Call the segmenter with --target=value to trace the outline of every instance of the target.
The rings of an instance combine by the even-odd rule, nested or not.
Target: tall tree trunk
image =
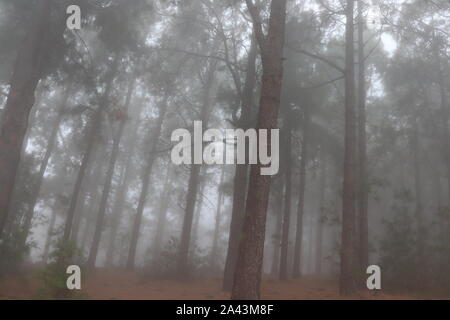
[[[160,254],[162,246],[163,238],[165,231],[167,219],[167,211],[169,207],[172,190],[172,169],[169,163],[169,168],[168,168],[164,184],[162,197],[158,211],[156,229],[155,237],[152,244],[150,252],[152,256],[157,260]]]
[[[88,268],[92,268],[95,267],[96,260],[101,238],[103,227],[104,229],[104,220],[106,212],[107,202],[111,187],[116,164],[120,149],[120,144],[127,121],[125,117],[119,121],[119,128],[115,137],[114,142],[106,175],[106,179],[101,198],[95,229],[94,236],[87,263]],[[133,77],[129,84],[125,104],[125,114],[127,114],[131,101],[134,89],[135,82],[135,78]]]
[[[197,191],[197,187],[199,183],[199,176],[201,165],[197,165],[193,164],[191,167],[189,180],[188,187],[188,191],[186,199],[187,205],[186,204],[185,214],[183,222],[182,232],[180,241],[180,245],[178,261],[178,267],[179,275],[184,278],[189,273],[187,269],[188,267],[188,255],[190,246],[191,234],[196,199]]]
[[[103,176],[104,167],[103,158],[103,150],[96,150],[95,154],[92,155],[93,159],[90,163],[88,171],[87,178],[83,181],[82,185],[82,189],[80,197],[83,206],[79,206],[75,215],[70,238],[74,243],[78,243],[80,236],[80,226],[83,218],[86,222],[89,218],[90,224],[93,224],[93,219],[91,216],[87,217],[88,213],[90,209],[90,204],[95,198],[94,202],[95,204],[98,196],[98,186]],[[84,236],[82,240],[83,244],[85,241]],[[84,248],[84,245],[81,247]]]
[[[242,237],[239,248],[239,253],[234,278],[232,293],[232,299],[260,299],[260,285],[262,273],[263,258],[268,200],[270,189],[271,177],[259,174],[263,165],[259,163],[251,166]],[[283,70],[283,51],[285,35],[286,11],[286,0],[272,0],[267,38],[263,35],[263,31],[261,27],[259,14],[257,15],[252,1],[247,0],[247,5],[252,14],[254,27],[257,28],[258,40],[262,54],[263,73],[259,115],[257,128],[271,130],[276,128],[280,104]],[[272,142],[269,134],[267,146],[269,150]]]
[[[150,179],[153,166],[157,156],[156,154],[159,140],[161,133],[163,124],[167,113],[169,94],[167,93],[159,109],[159,112],[154,129],[151,131],[150,138],[150,148],[148,151],[148,158],[142,174],[142,186],[137,209],[133,224],[129,249],[127,259],[127,269],[131,270],[134,269],[135,263],[135,258],[139,236],[144,211],[147,200],[148,192],[150,184]]]
[[[202,175],[200,171],[200,176],[199,180],[200,186],[200,190],[198,193],[198,198],[196,204],[196,209],[194,213],[194,218],[192,234],[192,249],[196,247],[199,236],[199,232],[201,216],[201,213],[203,209],[204,201],[203,197],[206,183],[202,181]]]
[[[105,265],[107,267],[112,267],[114,264],[114,257],[115,241],[120,224],[121,212],[123,209],[123,203],[125,199],[127,185],[126,181],[128,177],[127,166],[125,161],[121,169],[120,174],[118,181],[118,185],[113,206],[112,206],[111,229],[109,233],[108,245],[107,247]],[[130,162],[130,158],[129,156],[125,158]],[[135,144],[130,143],[130,146]],[[128,152],[127,155],[131,155]]]
[[[189,274],[189,270],[188,259],[191,240],[191,235],[195,205],[197,194],[201,165],[196,164],[192,164],[191,167],[186,200],[186,205],[185,212],[180,240],[180,245],[178,257],[178,275],[183,278]],[[217,62],[213,61],[208,67],[203,96],[203,102],[200,119],[204,128],[208,126],[212,89],[216,70]]]
[[[315,260],[314,257],[314,244],[315,236],[314,238],[315,224],[316,217],[312,212],[309,216],[309,230],[308,235],[309,233],[308,240],[308,250],[307,255],[308,253],[307,263],[308,269],[310,274],[314,272],[314,264]]]
[[[450,131],[448,122],[449,118],[449,110],[450,106],[448,100],[446,84],[447,82],[445,77],[445,73],[443,70],[445,67],[442,62],[440,56],[438,43],[435,39],[433,47],[433,55],[435,60],[436,66],[435,68],[437,72],[439,91],[441,100],[440,103],[440,114],[442,137],[441,136],[442,144],[442,151],[444,156],[445,166],[447,170],[447,183],[448,201],[448,205],[450,205],[450,142]]]
[[[52,210],[52,212],[49,225],[47,232],[46,237],[43,254],[42,263],[47,264],[49,256],[51,241],[54,231],[56,222],[57,210]]]
[[[297,210],[296,233],[294,250],[293,271],[293,277],[298,279],[301,275],[301,261],[302,251],[303,229],[303,221],[305,201],[306,175],[306,167],[309,155],[309,151],[310,121],[311,121],[309,108],[306,104],[304,108],[303,121],[303,141],[302,145],[300,165],[299,182],[299,192]]]
[[[369,262],[368,218],[368,191],[367,158],[366,118],[366,86],[365,65],[364,42],[364,38],[363,34],[365,25],[363,14],[364,5],[363,1],[358,1],[358,8],[358,81],[358,134],[358,163],[359,173],[358,177],[359,189],[358,201],[359,237],[359,255],[360,271],[361,275],[365,275]],[[361,282],[365,285],[365,281]]]
[[[355,138],[356,131],[355,112],[355,81],[354,58],[354,0],[347,0],[346,15],[346,33],[345,66],[345,145],[344,168],[343,191],[343,202],[341,242],[341,258],[340,293],[343,295],[352,295],[357,289],[355,278],[355,252],[354,248],[355,232]]]
[[[315,273],[321,276],[322,272],[322,264],[323,256],[322,252],[323,242],[323,233],[325,213],[325,203],[326,181],[326,162],[325,157],[321,149],[320,166],[320,172],[319,195],[319,206],[317,223],[316,242],[316,251],[315,249],[316,254]]]
[[[57,140],[57,137],[62,120],[64,116],[66,107],[71,91],[72,83],[69,83],[67,88],[66,88],[62,99],[61,106],[58,111],[58,114],[48,140],[47,148],[40,166],[36,185],[36,189],[30,202],[29,207],[25,215],[25,220],[23,226],[23,231],[24,235],[23,240],[23,244],[24,246],[28,236],[31,228],[34,211],[39,195],[43,181],[46,170],[51,156]]]
[[[274,247],[272,260],[271,273],[274,276],[278,276],[279,272],[280,253],[281,241],[282,221],[284,209],[283,206],[283,190],[281,190],[279,196],[276,196],[275,201],[274,209],[276,213],[276,219],[275,232],[273,236],[273,245]]]
[[[49,26],[51,5],[51,0],[42,0],[37,3],[34,13],[34,17],[24,43],[18,54],[15,64],[14,72],[10,84],[10,89],[7,98],[5,107],[2,113],[0,128],[0,237],[3,237],[3,232],[8,216],[9,208],[11,200],[21,156],[21,152],[28,125],[28,118],[35,101],[35,90],[42,75],[42,60],[48,49],[48,43],[45,42]]]
[[[84,249],[86,248],[86,244],[91,235],[91,231],[93,228],[93,224],[95,220],[95,215],[97,211],[96,209],[97,207],[97,202],[99,194],[97,191],[96,187],[91,196],[91,197],[88,210],[85,219],[85,224],[82,232],[80,248],[80,254],[84,253]]]
[[[60,210],[57,209],[59,209],[56,205],[61,206],[61,205],[58,200],[55,200],[55,207],[52,210],[52,211],[46,235],[42,257],[42,262],[43,264],[47,264],[49,258],[52,241],[52,239],[55,234],[55,228],[57,217],[57,215]],[[62,185],[64,185],[67,180],[68,176],[68,167],[64,166],[59,170],[61,170],[58,175],[63,181]]]
[[[98,108],[95,113],[91,122],[91,126],[88,133],[88,145],[83,157],[82,162],[77,177],[70,202],[69,209],[67,215],[64,231],[63,240],[65,242],[69,241],[72,231],[72,227],[74,220],[75,212],[83,180],[91,158],[92,153],[100,131],[103,112],[108,107],[108,99],[113,86],[113,81],[118,69],[119,62],[120,58],[116,55],[112,68],[109,69],[109,72],[106,78],[106,88],[101,98]]]
[[[425,258],[424,253],[424,243],[425,239],[424,234],[427,230],[424,230],[423,217],[422,190],[422,176],[420,158],[419,124],[417,118],[412,120],[411,146],[413,158],[414,178],[415,207],[416,227],[416,231],[418,236],[417,241],[417,266],[418,270],[417,273],[418,277],[417,281],[418,289],[423,289],[424,281],[423,273],[424,271],[424,262]]]
[[[112,211],[113,213],[112,222],[106,257],[106,265],[111,267],[114,264],[115,246],[117,234],[120,226],[126,197],[128,188],[128,186],[133,169],[133,163],[132,158],[134,151],[136,147],[136,143],[128,143],[127,147],[124,154],[125,158],[123,161],[123,169],[119,181],[120,184],[116,192],[116,195]],[[132,130],[132,132],[128,138],[127,141],[133,142],[136,141],[138,133],[138,128]],[[137,115],[140,111],[136,113]]]
[[[248,181],[248,164],[237,164],[233,184],[233,201],[228,244],[223,281],[223,289],[227,291],[231,291],[232,287],[234,273],[238,254],[239,244],[241,238],[243,219],[245,211],[245,204]],[[239,127],[245,131],[249,128],[252,115],[253,96],[256,83],[256,69],[257,47],[256,40],[252,36],[252,41],[247,61],[247,70],[241,102],[241,116],[239,120]]]
[[[289,119],[286,119],[285,146],[285,150],[284,154],[285,158],[285,185],[286,183],[284,200],[285,199],[283,219],[282,228],[281,251],[280,260],[280,265],[279,276],[280,280],[286,280],[288,277],[288,260],[289,238],[290,217],[291,213],[291,157],[291,130],[289,122]]]
[[[216,208],[215,225],[213,235],[212,247],[210,255],[210,267],[211,271],[215,271],[217,267],[218,249],[218,245],[220,230],[222,210],[223,198],[224,198],[223,193],[223,186],[225,173],[225,169],[222,167],[220,181],[218,185],[217,191],[218,197]]]

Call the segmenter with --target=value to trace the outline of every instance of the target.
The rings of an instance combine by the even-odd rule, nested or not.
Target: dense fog
[[[306,0],[0,0],[0,229],[0,299],[56,299],[77,298],[100,299],[244,299],[437,298],[450,298],[450,65],[449,61],[450,3],[445,0],[320,1]],[[82,290],[66,289],[67,267],[80,266]]]

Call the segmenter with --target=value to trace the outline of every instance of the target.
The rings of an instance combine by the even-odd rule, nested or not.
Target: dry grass
[[[82,283],[82,293],[90,299],[108,300],[112,299],[127,300],[131,299],[136,300],[204,300],[229,299],[229,293],[221,291],[221,279],[194,280],[179,282],[171,280],[146,280],[137,274],[123,271],[97,270],[96,272],[86,276]],[[263,281],[262,288],[262,299],[305,300],[312,300],[325,299],[330,300],[343,299],[339,296],[337,282],[332,280],[312,277],[305,277],[299,280],[291,280],[283,282],[268,278]],[[32,299],[40,284],[33,276],[17,276],[0,279],[0,299]],[[391,295],[380,292],[360,294],[349,299],[376,299],[387,300],[412,299],[412,296]]]

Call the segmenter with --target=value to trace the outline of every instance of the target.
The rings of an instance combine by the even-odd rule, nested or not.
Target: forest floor
[[[82,295],[87,299],[112,300],[179,300],[204,300],[229,299],[229,293],[221,291],[221,279],[199,280],[191,280],[183,282],[179,282],[172,280],[148,280],[135,273],[102,270],[98,270],[93,274],[87,275],[82,284]],[[262,299],[305,300],[314,300],[323,299],[330,300],[343,299],[339,295],[337,282],[332,280],[306,276],[299,280],[280,281],[267,278],[262,282]],[[33,299],[42,283],[34,276],[14,276],[0,279],[0,299]],[[397,300],[414,299],[414,296],[402,295],[393,295],[378,292],[367,294],[361,294],[348,299],[366,299]]]

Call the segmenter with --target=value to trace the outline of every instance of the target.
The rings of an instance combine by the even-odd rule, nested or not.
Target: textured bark
[[[100,244],[102,232],[104,227],[104,221],[106,212],[107,202],[110,193],[113,177],[120,148],[120,144],[127,121],[125,118],[120,121],[118,130],[114,139],[113,148],[111,154],[107,172],[106,175],[106,179],[101,198],[95,229],[94,236],[88,259],[87,266],[91,268],[95,266],[98,250]],[[126,98],[125,107],[125,114],[127,114],[131,101],[134,89],[135,78],[133,78],[129,85]]]
[[[274,250],[272,259],[271,274],[276,277],[279,273],[280,252],[281,242],[282,216],[283,211],[284,213],[283,202],[283,196],[282,198],[283,191],[281,191],[279,195],[276,196],[274,203],[274,209],[276,213],[276,219],[275,232],[273,236],[274,237],[273,242]]]
[[[244,218],[246,196],[248,181],[248,164],[236,165],[233,186],[233,201],[230,225],[229,237],[223,282],[223,289],[230,292],[232,288],[233,279],[238,253],[239,244],[242,232],[243,216]],[[249,128],[252,115],[253,96],[256,83],[256,67],[257,49],[256,40],[252,37],[252,42],[247,61],[247,70],[241,102],[241,116],[239,120],[239,128],[246,130]]]
[[[354,0],[347,0],[346,17],[346,26],[345,89],[345,144],[344,167],[343,192],[342,227],[341,238],[341,256],[340,293],[343,295],[352,295],[357,289],[355,277],[355,252],[354,248],[355,240],[355,156],[355,138],[356,134],[355,107],[355,81],[354,58]]]
[[[214,228],[213,235],[212,247],[210,255],[210,268],[213,272],[217,269],[218,265],[218,245],[220,229],[221,221],[222,210],[223,196],[223,192],[222,187],[224,182],[225,170],[223,167],[221,174],[220,181],[217,188],[218,198],[216,208],[215,224]]]
[[[168,107],[168,93],[165,98],[159,109],[159,113],[156,122],[155,126],[150,135],[150,148],[148,152],[148,158],[142,174],[143,179],[142,186],[137,209],[133,224],[130,243],[127,260],[127,269],[131,270],[134,269],[135,263],[135,258],[138,242],[140,230],[142,222],[143,214],[147,200],[148,192],[150,184],[150,179],[153,166],[156,159],[157,148],[162,129],[162,126],[166,116]]]
[[[305,197],[306,179],[306,167],[309,155],[309,151],[310,121],[310,115],[308,106],[305,106],[303,118],[303,141],[301,153],[300,167],[299,178],[299,192],[297,210],[296,233],[294,250],[293,269],[293,277],[298,279],[301,275],[301,261],[302,251],[303,229],[303,222]]]
[[[16,60],[5,107],[2,113],[0,128],[0,237],[2,237],[5,225],[8,217],[9,209],[21,156],[21,152],[28,125],[28,118],[35,101],[35,90],[42,75],[42,60],[47,52],[48,46],[45,40],[48,33],[50,14],[50,0],[42,0],[37,3],[35,8],[34,19],[31,25],[22,48],[20,49]]]
[[[290,126],[288,123],[285,134],[285,150],[284,154],[285,160],[285,189],[284,202],[285,200],[282,228],[281,250],[280,261],[279,280],[287,280],[288,276],[288,260],[289,238],[290,219],[291,211],[291,176],[292,172],[291,167],[291,131]],[[290,121],[288,119],[287,123]]]
[[[108,104],[108,99],[113,85],[113,81],[118,69],[119,59],[116,55],[115,60],[106,78],[106,89],[102,96],[97,110],[95,111],[88,134],[88,145],[84,154],[80,168],[77,177],[70,202],[64,229],[63,241],[66,242],[70,240],[75,215],[75,211],[80,193],[83,180],[88,167],[101,126],[102,115]]]
[[[365,275],[367,267],[369,263],[369,251],[368,228],[368,191],[367,158],[366,118],[366,86],[364,40],[363,34],[365,25],[363,14],[364,1],[358,1],[358,59],[359,63],[358,68],[358,167],[359,171],[358,180],[359,187],[358,202],[359,236],[359,252],[360,274]],[[365,281],[362,281],[361,285],[365,285]]]
[[[242,237],[240,242],[238,259],[237,261],[232,292],[232,299],[259,299],[265,237],[265,228],[271,177],[261,175],[260,171],[263,166],[259,163],[251,166]],[[268,33],[267,37],[261,38],[262,29],[259,23],[259,18],[252,14],[254,27],[257,29],[258,39],[262,54],[263,72],[259,114],[257,128],[271,130],[276,128],[280,104],[283,69],[283,51],[285,35],[286,11],[286,0],[274,0],[271,4]],[[247,0],[247,5],[250,11],[254,13],[254,6],[251,1]],[[271,145],[270,134],[268,140],[269,151]]]
[[[193,222],[195,205],[197,192],[197,188],[199,183],[199,176],[201,165],[191,165],[190,175],[189,180],[188,187],[188,191],[186,199],[186,203],[185,216],[184,216],[180,245],[178,261],[178,269],[179,275],[183,278],[189,274],[188,257],[191,239],[191,234]]]
[[[185,278],[189,273],[189,267],[188,262],[189,250],[191,242],[191,234],[198,188],[201,165],[193,164],[191,166],[186,199],[186,205],[182,229],[180,240],[180,244],[178,258],[178,273],[181,278]],[[202,121],[203,128],[207,128],[208,124],[213,84],[216,70],[217,62],[213,61],[208,67],[203,95],[202,110],[201,109],[200,121]]]
[[[25,216],[25,220],[23,226],[23,234],[24,232],[23,244],[25,244],[31,228],[34,211],[39,195],[43,181],[46,170],[51,156],[55,147],[60,126],[65,113],[66,106],[71,92],[71,88],[72,84],[70,83],[66,89],[62,99],[61,107],[59,108],[57,117],[55,121],[48,140],[47,147],[46,151],[42,160],[39,171],[36,185],[36,189],[32,199],[31,199],[29,208]]]

